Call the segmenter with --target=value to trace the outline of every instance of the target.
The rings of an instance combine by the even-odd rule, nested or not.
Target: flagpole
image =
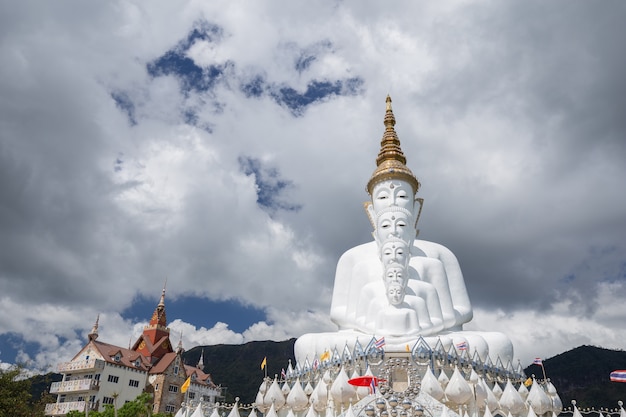
[[[543,364],[543,360],[541,364],[542,371],[543,373],[544,381],[547,381],[546,373],[545,372],[545,368]]]
[[[189,411],[188,394],[188,388],[185,392],[185,416],[188,417],[189,415]]]

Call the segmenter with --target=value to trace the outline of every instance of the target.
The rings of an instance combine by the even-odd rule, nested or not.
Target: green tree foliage
[[[58,396],[50,394],[46,389],[40,395],[38,399],[31,404],[31,416],[36,417],[45,417],[45,410],[46,404],[51,404],[56,402]]]
[[[31,388],[31,381],[25,377],[23,367],[18,365],[5,370],[0,369],[0,417],[31,417],[31,408],[29,403],[31,398],[30,390]]]
[[[151,413],[152,407],[152,396],[147,393],[141,393],[135,400],[127,402],[116,411],[112,405],[106,405],[105,410],[100,412],[96,411],[89,411],[89,417],[115,417],[117,414],[117,417],[168,417],[172,414]],[[72,411],[66,414],[66,417],[85,417],[85,412]]]

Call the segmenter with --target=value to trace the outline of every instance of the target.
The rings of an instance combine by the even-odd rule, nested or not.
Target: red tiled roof
[[[146,371],[150,368],[150,363],[146,357],[139,353],[130,349],[117,346],[95,340],[89,342],[94,346],[103,357],[106,362],[117,365],[122,365],[131,368]],[[114,360],[119,353],[119,361]],[[136,366],[137,360],[139,360],[139,366]]]
[[[164,372],[171,364],[177,356],[177,352],[171,352],[165,354],[152,368],[150,371],[150,374],[159,374]]]
[[[192,377],[192,383],[208,386],[214,388],[218,388],[213,382],[210,374],[206,374],[200,369],[189,365],[185,365],[185,371],[188,376],[196,375],[195,381]]]

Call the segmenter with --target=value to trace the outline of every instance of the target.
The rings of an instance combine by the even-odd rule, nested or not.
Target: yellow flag
[[[330,359],[330,353],[327,349],[320,357],[320,361],[324,361]]]
[[[529,377],[524,383],[525,386],[527,387],[531,385],[532,385],[532,378]]]
[[[261,370],[265,369],[267,361],[265,356],[263,360],[264,361],[262,361],[260,366]]]
[[[188,377],[186,381],[185,381],[181,387],[181,392],[184,393],[187,391],[190,385],[191,379],[191,377]]]

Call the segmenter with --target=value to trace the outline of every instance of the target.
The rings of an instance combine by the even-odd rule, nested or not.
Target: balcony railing
[[[77,371],[83,371],[99,369],[103,369],[105,364],[106,363],[102,360],[94,358],[93,359],[60,363],[57,367],[57,371],[60,373],[65,373]]]
[[[75,402],[54,403],[46,404],[45,409],[45,415],[49,415],[53,416],[58,415],[64,415],[71,411],[85,411],[85,401],[73,401]]]
[[[51,383],[50,393],[53,394],[65,393],[96,390],[99,388],[99,381],[87,378],[83,379],[78,379]]]

